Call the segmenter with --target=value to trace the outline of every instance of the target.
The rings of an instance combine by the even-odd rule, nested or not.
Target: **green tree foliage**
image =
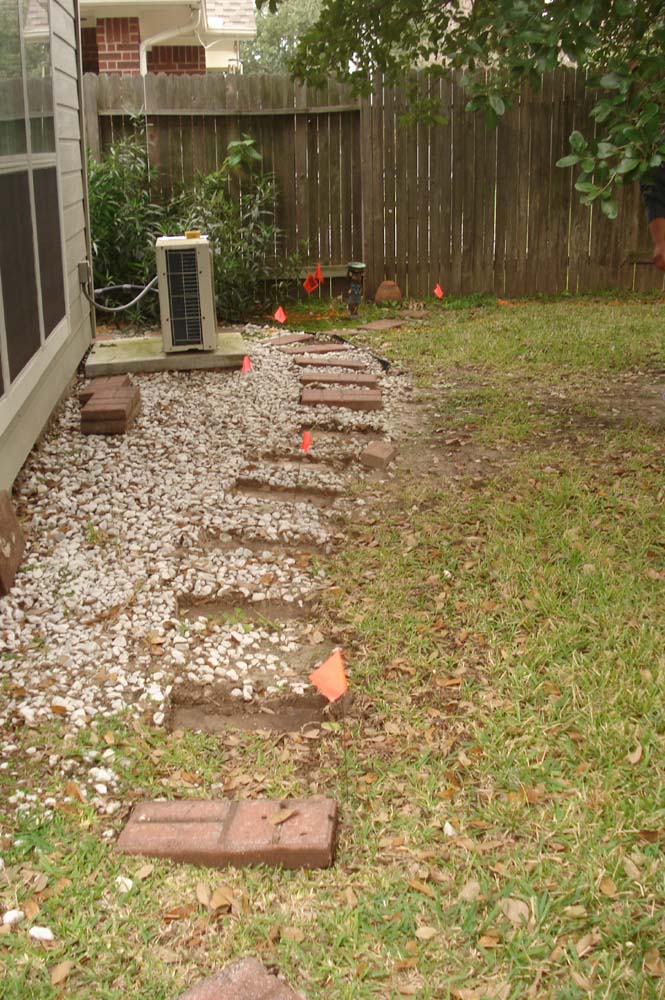
[[[580,168],[576,186],[585,205],[600,199],[603,212],[612,219],[618,211],[612,194],[617,186],[642,178],[665,160],[665,5],[661,0],[418,0],[323,0],[320,18],[302,37],[290,67],[295,76],[319,84],[333,72],[360,92],[370,90],[373,73],[381,71],[389,83],[402,83],[413,66],[423,66],[434,77],[460,69],[468,92],[468,110],[481,112],[494,124],[512,103],[524,78],[537,88],[544,73],[564,64],[576,66],[597,95],[588,121],[571,135],[571,154],[559,161],[559,166]],[[437,118],[437,108],[427,103],[417,103],[413,94],[413,114]],[[281,0],[269,0],[271,7],[278,7]]]
[[[257,37],[252,43],[243,43],[241,51],[244,73],[278,73],[287,72],[289,61],[294,56],[299,39],[317,20],[321,9],[321,0],[284,0],[275,12],[264,6],[257,15]]]

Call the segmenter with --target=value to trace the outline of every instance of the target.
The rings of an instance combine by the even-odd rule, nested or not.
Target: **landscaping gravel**
[[[296,621],[280,626],[196,616],[196,602],[243,601],[259,610],[267,600],[298,607],[325,586],[324,573],[297,556],[304,542],[325,551],[339,527],[334,518],[354,510],[355,501],[344,498],[345,487],[363,476],[361,465],[349,465],[343,472],[320,461],[357,455],[369,439],[326,434],[318,445],[316,425],[375,431],[377,436],[396,437],[399,407],[409,390],[404,379],[385,374],[371,355],[355,350],[381,378],[386,408],[376,413],[348,413],[300,407],[299,369],[289,356],[252,339],[252,372],[179,372],[132,376],[141,391],[142,413],[127,436],[83,436],[80,432],[80,409],[75,393],[65,402],[39,446],[34,449],[15,486],[14,500],[28,540],[24,563],[11,594],[0,603],[0,675],[5,681],[0,701],[0,726],[6,735],[18,723],[32,728],[55,717],[71,732],[126,711],[162,725],[173,686],[186,680],[196,683],[226,682],[236,696],[249,700],[266,690],[304,691],[307,680],[289,670],[289,660],[314,625]],[[334,492],[324,505],[245,494],[235,486],[238,475],[281,488],[311,488]],[[107,798],[114,786],[111,749],[106,762],[93,756],[87,780],[92,794]],[[311,464],[299,451],[303,426],[311,423],[314,441]],[[3,767],[14,751],[10,736],[0,739]]]

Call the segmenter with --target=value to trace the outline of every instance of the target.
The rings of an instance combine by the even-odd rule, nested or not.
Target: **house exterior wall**
[[[91,27],[83,27],[81,31],[82,53],[82,69],[83,73],[99,73],[99,63],[96,32],[96,26]]]
[[[159,45],[150,50],[147,55],[147,64],[149,73],[186,74],[206,74],[206,53],[202,46]]]
[[[54,163],[49,175],[54,181],[53,189],[40,198],[36,185],[33,218],[24,220],[24,226],[47,217],[44,206],[54,209],[48,215],[51,239],[59,230],[62,253],[62,282],[64,289],[64,314],[51,330],[48,320],[53,293],[42,277],[41,296],[43,317],[40,343],[15,378],[4,379],[0,402],[0,489],[9,489],[35,442],[47,424],[53,410],[66,391],[91,340],[92,332],[91,310],[81,291],[78,274],[78,262],[89,258],[87,213],[80,111],[80,75],[75,0],[50,0],[50,27],[55,143],[55,153],[43,159]],[[0,302],[0,352],[7,356],[6,298],[12,274],[2,273],[3,298]],[[12,162],[0,156],[0,170],[5,177],[11,176]],[[28,164],[37,167],[41,158],[28,151]],[[17,259],[15,266],[17,274],[25,269],[25,262]],[[21,175],[23,159],[15,176]],[[40,253],[36,259],[45,262]]]
[[[98,18],[96,24],[96,37],[99,69],[99,73],[114,73],[126,75],[138,75],[140,70],[139,58],[140,34],[139,21],[138,17],[127,17],[123,18]]]

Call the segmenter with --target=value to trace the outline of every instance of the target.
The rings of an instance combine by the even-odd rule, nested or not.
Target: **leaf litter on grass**
[[[56,997],[50,970],[74,961],[63,984],[75,1000],[97,990],[107,1000],[145,996],[168,1000],[211,969],[250,951],[276,967],[311,1000],[330,995],[346,1000],[518,997],[656,998],[662,985],[663,803],[662,707],[663,438],[646,410],[614,405],[643,389],[653,349],[664,337],[654,307],[615,307],[615,352],[602,351],[601,320],[589,309],[575,319],[562,303],[547,311],[529,304],[491,317],[489,328],[461,310],[440,329],[397,330],[385,343],[437,390],[435,424],[423,422],[415,447],[441,458],[436,476],[398,476],[382,488],[371,525],[348,525],[349,545],[328,569],[334,576],[318,626],[323,636],[333,629],[352,652],[360,714],[343,729],[322,727],[316,741],[300,737],[174,735],[104,726],[131,761],[122,778],[127,803],[140,798],[268,794],[280,799],[323,792],[339,797],[343,816],[337,866],[324,874],[256,870],[225,872],[222,883],[189,866],[116,858],[78,796],[41,831],[4,827],[3,853],[11,881],[0,885],[2,903],[28,910],[54,933],[48,965],[20,925],[0,939],[9,997]],[[18,731],[16,740],[24,749],[39,742],[39,734]],[[109,891],[118,876],[134,882],[127,895]],[[43,741],[51,752],[68,752],[55,732]],[[479,478],[473,468],[490,447],[491,463]],[[72,883],[66,894],[47,893],[63,877]],[[81,733],[75,753],[91,749]],[[631,365],[647,372],[639,386]]]

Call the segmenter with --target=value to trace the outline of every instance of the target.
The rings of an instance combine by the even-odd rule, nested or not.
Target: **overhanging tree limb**
[[[320,18],[302,37],[290,67],[294,77],[321,86],[332,72],[359,92],[369,92],[373,76],[380,71],[387,83],[407,85],[408,72],[417,66],[434,76],[461,70],[468,95],[467,110],[482,112],[493,125],[514,102],[524,79],[538,88],[543,74],[561,65],[574,65],[598,95],[586,127],[571,136],[571,154],[558,162],[561,167],[578,167],[577,189],[584,205],[598,201],[608,218],[616,217],[615,189],[625,183],[648,177],[649,171],[665,161],[665,7],[662,0],[474,0],[423,0],[323,0]],[[441,111],[432,102],[418,102],[411,92],[413,114],[435,120]],[[281,0],[256,0],[259,7],[268,2],[274,10]]]

